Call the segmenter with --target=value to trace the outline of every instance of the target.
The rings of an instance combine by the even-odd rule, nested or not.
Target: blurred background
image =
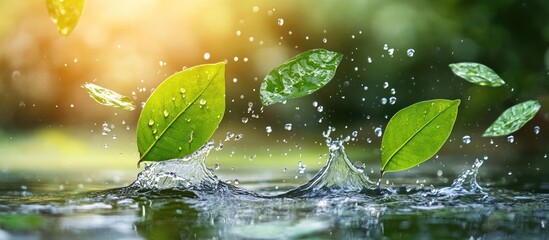
[[[220,164],[220,175],[227,179],[275,175],[304,181],[325,163],[327,150],[321,133],[331,125],[338,130],[331,137],[351,135],[356,130],[357,136],[347,147],[353,160],[359,164],[365,163],[377,175],[381,139],[374,129],[385,127],[390,117],[398,110],[419,101],[438,98],[462,100],[455,129],[440,155],[456,156],[454,160],[435,159],[424,164],[425,172],[454,171],[449,165],[452,160],[459,171],[484,155],[489,156],[496,175],[511,176],[516,167],[525,167],[524,172],[547,173],[549,102],[549,2],[543,0],[521,1],[384,1],[380,0],[326,1],[241,1],[205,1],[99,0],[87,1],[80,20],[70,36],[61,36],[50,19],[44,1],[4,1],[0,2],[0,94],[0,169],[4,174],[24,171],[82,173],[116,182],[125,179],[131,180],[140,169],[135,167],[139,157],[135,141],[135,127],[141,108],[131,112],[102,106],[94,102],[80,86],[89,81],[131,97],[138,103],[144,102],[157,85],[168,76],[189,66],[226,61],[226,115],[213,139],[224,146],[223,150],[212,154],[207,165]],[[323,48],[340,52],[345,56],[334,79],[325,87],[312,95],[261,109],[259,98],[260,83],[271,69],[297,54],[313,48]],[[482,138],[482,133],[507,107],[531,99],[540,100],[542,108],[535,118],[512,137]],[[453,75],[447,64],[463,61],[482,63],[494,69],[509,85],[498,88],[475,86]],[[252,169],[257,175],[236,174],[239,169]],[[298,162],[307,167],[308,176],[300,173]],[[470,143],[461,139],[470,136]],[[236,135],[226,142],[231,133]]]

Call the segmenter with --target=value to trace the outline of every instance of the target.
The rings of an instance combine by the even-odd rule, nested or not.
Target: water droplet
[[[387,104],[387,98],[381,98],[381,104],[383,105]]]
[[[441,177],[443,175],[443,171],[442,170],[438,170],[437,173],[437,177]]]
[[[240,36],[241,35],[241,31],[239,30],[238,30],[235,32],[237,36]]]
[[[253,42],[254,41],[254,37],[252,36],[250,36],[248,40],[250,41],[248,42]]]
[[[259,12],[259,7],[257,6],[253,6],[252,9],[253,12],[255,13]]]
[[[155,120],[151,119],[148,121],[148,125],[151,126],[153,126],[155,122],[153,121]]]
[[[395,88],[391,88],[390,93],[391,91],[391,95],[395,95],[396,93],[396,92]]]
[[[383,85],[384,90],[385,89],[389,87],[389,83],[388,82],[384,82]]]
[[[319,112],[323,112],[323,106],[321,105],[317,107],[317,111]]]
[[[318,102],[317,101],[313,101],[312,105],[314,105],[312,106],[316,108],[318,106]]]
[[[160,67],[165,66],[168,64],[166,62],[161,60],[160,62],[159,60],[159,66],[162,66]]]
[[[392,106],[393,105],[396,103],[397,98],[393,96],[389,98],[389,102]]]
[[[266,132],[269,133],[273,132],[272,131],[272,127],[271,126],[267,126],[266,128]]]
[[[408,49],[407,52],[407,56],[409,57],[413,57],[415,53],[415,50],[413,49]]]
[[[537,136],[539,134],[541,130],[540,126],[536,126],[538,125],[534,126],[534,132]]]
[[[384,44],[383,48],[384,50],[388,50],[388,44]]]
[[[204,99],[200,99],[199,103],[201,104],[199,105],[204,105],[208,102]]]
[[[241,140],[243,138],[243,134],[239,134],[235,136],[234,140],[237,141]]]
[[[165,109],[163,113],[165,115],[163,116],[167,118],[169,115],[169,111],[168,111]]]
[[[365,91],[368,90],[368,86],[364,86],[364,88],[363,88]]]
[[[368,63],[372,63],[372,58],[370,57],[367,58]]]
[[[233,183],[236,185],[238,185],[240,183],[238,179],[234,179]]]
[[[508,174],[508,176],[511,176],[512,175],[512,171],[509,171]]]
[[[358,135],[358,131],[353,131],[351,135],[353,136],[351,137],[357,137]]]
[[[204,52],[203,58],[204,56],[204,60],[209,60],[210,58],[210,54],[211,53],[207,52],[205,54]]]
[[[514,140],[514,136],[511,135],[507,137],[507,141],[510,143],[513,143],[515,139]]]
[[[323,38],[322,41],[323,43],[327,43],[328,39],[327,41],[327,38]]]
[[[216,163],[214,167],[215,170],[219,170],[220,168],[220,164],[218,163]]]
[[[377,127],[374,129],[374,133],[377,137],[381,137],[383,133],[382,129],[381,127]]]
[[[279,18],[278,20],[278,24],[279,26],[283,26],[284,24],[284,19],[283,18]]]
[[[242,123],[247,123],[249,119],[247,117],[243,117],[242,119]]]
[[[468,144],[472,143],[471,142],[471,137],[468,135],[464,135],[462,139],[463,143]]]
[[[389,50],[388,48],[388,52],[390,56],[393,56],[394,52],[394,48],[390,48]]]
[[[290,131],[292,130],[292,124],[291,123],[287,123],[286,125],[285,123],[284,129]]]
[[[180,92],[181,94],[185,94],[187,90],[184,88],[180,88]]]
[[[102,125],[102,135],[106,135],[112,130],[109,128],[109,124],[106,122],[105,121]]]
[[[305,173],[306,169],[306,165],[304,164],[300,161],[298,163],[298,172],[301,174]]]
[[[233,83],[237,83],[238,79],[237,78],[233,78]]]
[[[235,134],[231,132],[227,132],[225,141],[228,141],[232,139],[235,135]]]

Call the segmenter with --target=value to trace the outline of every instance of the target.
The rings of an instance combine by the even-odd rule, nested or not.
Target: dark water
[[[549,239],[549,189],[547,185],[493,186],[498,184],[478,184],[477,175],[484,159],[479,159],[451,184],[436,184],[428,186],[411,182],[396,186],[379,186],[360,169],[352,165],[346,154],[343,141],[328,141],[330,156],[325,167],[306,184],[292,189],[263,189],[248,183],[254,191],[243,189],[219,180],[203,163],[214,144],[210,143],[190,157],[156,163],[146,167],[139,175],[135,182],[126,187],[94,192],[78,193],[51,191],[36,184],[13,182],[0,187],[0,239],[225,239]]]

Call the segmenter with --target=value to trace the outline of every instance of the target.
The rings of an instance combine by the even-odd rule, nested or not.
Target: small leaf
[[[337,68],[343,56],[341,53],[334,52],[323,49],[314,49],[302,53],[292,58],[285,63],[273,69],[265,78],[260,89],[260,98],[263,105],[267,106],[293,98],[297,98],[311,94],[327,84],[334,76]]]
[[[506,83],[491,69],[483,64],[467,62],[463,62],[461,63],[449,64],[449,66],[453,72],[453,73],[462,78],[472,83],[483,86],[498,87]]]
[[[97,102],[103,105],[132,111],[135,110],[135,105],[131,99],[116,92],[91,83],[86,83],[81,86],[88,92],[89,96]]]
[[[436,154],[443,145],[449,136],[451,132],[456,119],[460,100],[450,100],[440,99],[420,102],[405,108],[396,113],[389,122],[386,128],[382,141],[381,149],[382,161],[381,173],[393,171],[399,171],[407,169],[417,165],[427,160]]]
[[[78,22],[82,13],[85,4],[85,0],[46,0],[47,10],[48,8],[49,15],[52,21],[57,27],[60,34],[64,36],[68,36],[72,31]]]
[[[162,82],[151,95],[144,106],[137,125],[137,139],[138,149],[141,157],[140,161],[158,161],[183,157],[192,153],[205,144],[217,128],[223,117],[225,109],[225,63],[216,63],[196,66],[176,73]]]
[[[483,137],[491,137],[502,136],[510,134],[518,130],[534,117],[541,107],[538,101],[530,100],[513,106],[504,111],[488,129],[484,132]]]

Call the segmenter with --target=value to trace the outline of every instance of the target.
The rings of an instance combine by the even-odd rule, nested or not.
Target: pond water
[[[391,184],[378,185],[368,177],[364,171],[352,164],[345,151],[345,141],[327,139],[330,155],[325,166],[306,184],[298,186],[276,178],[230,184],[220,180],[204,163],[214,144],[210,142],[190,157],[155,163],[147,166],[129,186],[96,191],[89,190],[106,188],[88,183],[84,189],[59,185],[59,176],[34,180],[29,174],[6,176],[0,188],[0,239],[267,239],[440,239],[547,239],[549,235],[549,186],[544,176],[532,174],[517,181],[495,181],[477,182],[477,175],[485,159],[481,158],[452,181],[442,181],[440,176],[429,176],[420,182],[413,177],[397,179]]]

